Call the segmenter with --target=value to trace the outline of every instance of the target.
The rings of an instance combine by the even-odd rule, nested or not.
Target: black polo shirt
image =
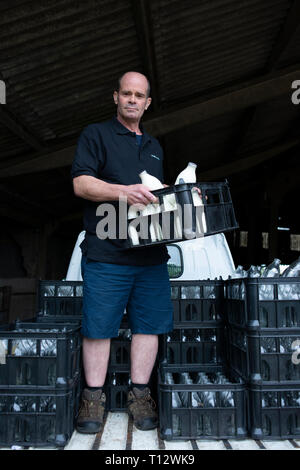
[[[129,185],[142,183],[138,174],[145,170],[163,182],[163,151],[158,141],[144,131],[140,145],[135,133],[124,127],[115,116],[112,120],[101,123],[91,124],[84,129],[79,138],[71,172],[72,178],[82,175],[89,175],[100,179],[108,183],[115,184]],[[133,248],[126,247],[126,240],[118,239],[99,239],[96,234],[96,227],[102,216],[96,216],[96,211],[99,205],[106,202],[95,202],[85,200],[84,219],[85,238],[81,246],[82,252],[90,259],[109,263],[135,265],[156,265],[167,261],[169,256],[164,246]],[[119,201],[107,201],[106,203],[113,204],[116,210],[116,225],[118,237]]]

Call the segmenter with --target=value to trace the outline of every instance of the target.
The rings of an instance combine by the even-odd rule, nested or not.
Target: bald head
[[[139,130],[139,123],[143,115],[145,110],[147,110],[151,103],[151,97],[148,96],[149,90],[149,83],[147,77],[141,73],[129,71],[122,75],[119,80],[118,89],[114,91],[113,97],[114,101],[117,106],[117,117],[122,124],[129,128]]]
[[[138,72],[133,71],[129,71],[127,72],[126,72],[118,78],[117,86],[116,90],[119,91],[122,87],[122,82],[125,78],[125,80],[128,78],[135,80],[140,80],[140,84],[143,80],[146,86],[146,97],[148,98],[150,95],[150,83],[148,79],[145,75]]]

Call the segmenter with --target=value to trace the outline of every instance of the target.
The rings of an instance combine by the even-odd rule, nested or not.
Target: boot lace
[[[136,397],[133,403],[133,406],[143,415],[149,413],[149,407],[152,412],[156,407],[156,403],[155,402],[150,395],[149,393],[148,395],[141,397]]]

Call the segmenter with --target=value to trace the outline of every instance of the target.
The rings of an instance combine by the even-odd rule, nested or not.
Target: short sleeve
[[[74,178],[81,175],[87,175],[95,177],[99,177],[99,172],[104,163],[104,154],[101,143],[101,137],[99,132],[91,125],[86,127],[81,134],[78,140],[75,154],[71,170],[71,177]]]

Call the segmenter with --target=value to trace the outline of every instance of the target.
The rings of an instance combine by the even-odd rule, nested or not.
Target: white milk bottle
[[[159,179],[150,174],[145,170],[139,174],[139,175],[142,181],[142,184],[146,185],[151,191],[154,190],[160,189],[164,187],[162,183],[161,183]]]
[[[143,184],[148,187],[151,191],[164,188],[164,187],[160,180],[147,172],[148,171],[144,170],[139,175]],[[163,239],[162,229],[157,218],[153,219],[149,227],[150,231],[151,241],[155,241]],[[143,211],[143,215],[147,215],[156,214],[160,211],[159,204],[155,203],[149,203]]]
[[[175,194],[167,194],[163,196],[164,210],[167,211],[175,211],[175,237],[180,239],[182,236],[182,228],[181,223],[179,217],[176,213],[177,205],[176,201]],[[151,175],[144,170],[143,172],[139,174],[143,184],[149,187],[150,190],[162,189],[164,187],[160,180],[152,175]],[[150,230],[151,240],[155,241],[163,239],[163,235],[161,227],[158,220],[153,219],[150,225]],[[143,210],[143,215],[147,215],[156,214],[160,212],[160,208],[158,204],[152,203]]]
[[[163,184],[161,183],[159,179],[151,175],[145,170],[139,174],[143,184],[149,187],[150,191],[164,188]],[[164,209],[167,211],[175,210],[177,206],[176,204],[176,200],[173,194],[163,196],[164,205]],[[145,208],[145,215],[161,212],[159,210],[159,204],[152,203],[148,205],[148,212]],[[153,209],[150,213],[149,211],[149,210]],[[157,210],[153,210],[154,207]]]
[[[129,235],[132,241],[133,246],[134,245],[138,245],[139,243],[139,237],[137,231],[134,226],[129,225],[128,229]]]
[[[189,162],[186,168],[178,174],[177,179],[176,177],[175,185],[187,183],[192,183],[196,182],[196,169],[197,165],[191,162]],[[179,216],[175,211],[175,218],[174,216],[175,224],[175,234],[176,238],[182,238],[182,223],[180,220]]]
[[[197,190],[192,190],[192,195],[193,203],[195,207],[201,207],[201,213],[196,215],[196,223],[198,235],[206,232],[207,229],[203,204],[202,200]],[[194,162],[189,162],[187,166],[176,178],[175,185],[179,184],[188,183],[196,183],[196,170],[197,166]],[[201,215],[202,227],[201,226],[199,218],[200,218],[200,214]]]
[[[186,168],[178,174],[177,179],[176,177],[175,185],[183,183],[195,183],[196,181],[196,170],[197,166],[195,163],[191,162],[189,162]],[[180,180],[184,180],[182,181],[180,183]]]
[[[139,174],[140,178],[141,178],[142,184],[146,185],[150,190],[154,190],[164,188],[163,184],[159,181],[159,179],[151,175],[145,170]],[[128,219],[135,218],[138,214],[139,210],[135,209],[134,205],[129,208],[128,213]],[[152,208],[147,206],[143,211],[143,215],[147,215],[152,213],[156,213],[157,211]],[[151,203],[150,202],[149,206],[155,205]]]

